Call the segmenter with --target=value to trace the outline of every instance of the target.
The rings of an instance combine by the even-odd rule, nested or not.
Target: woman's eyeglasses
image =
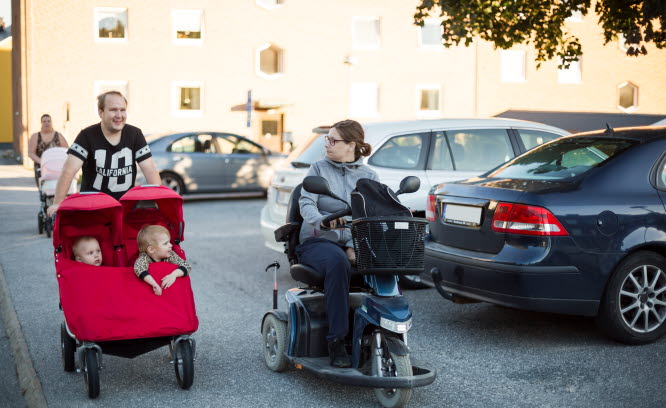
[[[334,139],[326,135],[325,137],[324,135],[325,142],[331,146],[335,146],[336,142],[345,142],[346,144],[346,141],[342,139]]]

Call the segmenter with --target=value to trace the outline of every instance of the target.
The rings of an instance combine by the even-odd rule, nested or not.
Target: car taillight
[[[435,195],[431,193],[428,197],[426,207],[426,219],[429,221],[436,221],[436,204]]]
[[[550,236],[563,236],[568,235],[568,233],[554,215],[548,210],[542,207],[519,204],[503,203],[499,203],[496,207],[492,222],[492,229],[497,232],[531,235]]]

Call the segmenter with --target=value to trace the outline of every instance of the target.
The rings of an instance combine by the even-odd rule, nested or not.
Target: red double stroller
[[[103,193],[77,193],[64,200],[57,211],[53,239],[55,251],[55,263],[62,311],[65,319],[61,326],[61,340],[62,360],[65,371],[75,371],[77,359],[79,371],[83,372],[89,398],[96,398],[99,394],[99,372],[102,367],[102,354],[133,358],[169,344],[178,384],[181,388],[188,389],[192,386],[196,344],[190,335],[198,329],[198,323],[189,276],[180,278],[160,296],[153,295],[152,287],[136,277],[132,266],[138,254],[136,239],[139,230],[145,225],[162,225],[169,230],[174,250],[185,260],[185,255],[179,245],[183,240],[184,226],[181,197],[170,189],[162,186],[143,186],[131,189],[118,201]],[[95,266],[73,261],[72,245],[78,237],[92,236],[99,242],[103,257],[102,266]],[[174,269],[174,265],[164,262],[150,264],[149,272],[158,282]]]

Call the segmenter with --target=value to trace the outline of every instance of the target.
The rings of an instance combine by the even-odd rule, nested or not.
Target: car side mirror
[[[303,182],[303,189],[308,192],[314,194],[325,195],[339,200],[345,202],[331,191],[328,183],[326,179],[320,176],[306,176]]]
[[[420,187],[420,179],[415,176],[409,176],[405,178],[400,182],[399,190],[396,193],[396,195],[407,193],[412,193],[418,191]]]

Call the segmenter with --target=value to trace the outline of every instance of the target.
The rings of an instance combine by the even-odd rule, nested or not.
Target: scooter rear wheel
[[[265,362],[267,366],[271,371],[278,372],[284,371],[288,365],[288,360],[286,355],[287,345],[287,326],[286,322],[280,320],[270,313],[264,320],[262,331],[263,353]]]
[[[375,357],[376,351],[376,346],[374,340],[371,355],[373,367],[373,373],[380,373],[384,376],[397,377],[405,377],[413,375],[411,362],[409,354],[402,356],[390,352],[385,342],[382,340],[382,366],[377,368],[377,361]],[[412,388],[390,389],[374,389],[375,396],[382,406],[388,408],[402,408],[408,403],[411,397]]]

